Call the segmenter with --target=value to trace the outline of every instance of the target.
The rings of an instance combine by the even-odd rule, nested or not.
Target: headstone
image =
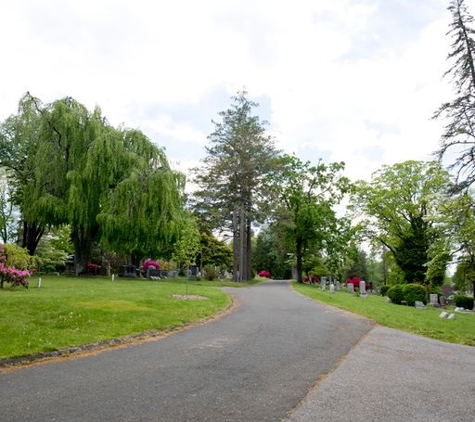
[[[198,266],[196,265],[191,265],[189,268],[189,279],[196,279],[198,275]]]
[[[349,293],[354,293],[354,287],[353,283],[349,283],[347,284],[348,290]]]
[[[332,282],[330,285],[330,293],[332,293],[332,295],[335,291],[335,286]]]
[[[450,315],[448,313],[444,311],[445,312],[443,312],[438,316],[441,318],[446,318]]]
[[[321,290],[324,291],[325,291],[326,287],[326,278],[322,278],[321,285]]]
[[[415,307],[418,309],[424,309],[426,308],[423,302],[419,301],[415,301]]]
[[[431,294],[429,295],[430,299],[430,305],[437,307],[439,304],[438,299],[438,295],[436,294]]]
[[[453,314],[449,314],[447,318],[447,319],[452,320],[453,320],[457,317],[456,316],[453,312]]]
[[[336,289],[337,291],[341,291],[341,285],[340,281],[336,281]]]
[[[362,279],[359,283],[360,295],[365,295],[367,294],[366,289],[366,282],[363,280]]]
[[[151,279],[152,280],[156,280],[160,279],[160,270],[154,267],[149,267],[147,270],[147,275],[146,273],[147,278]]]
[[[441,307],[445,307],[446,305],[446,298],[443,296],[441,296],[439,300],[440,301],[440,305]]]

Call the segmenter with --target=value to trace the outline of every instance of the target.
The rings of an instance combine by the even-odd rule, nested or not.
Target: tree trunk
[[[91,237],[89,232],[83,228],[73,228],[71,233],[71,237],[74,247],[74,257],[75,275],[78,276],[83,273],[87,271],[87,265],[90,257],[91,245]]]
[[[44,228],[36,223],[35,222],[31,223],[24,221],[23,226],[22,247],[26,249],[30,255],[34,255],[39,242],[44,232]]]
[[[251,232],[250,221],[246,221],[246,248],[247,252],[246,259],[247,264],[246,269],[246,280],[252,280],[253,276],[252,271],[252,251]]]
[[[302,271],[303,261],[303,243],[301,239],[297,237],[296,242],[296,262],[297,278],[297,282],[299,283],[303,283]]]
[[[238,215],[238,211],[236,207],[235,207],[233,215],[233,281],[238,282],[240,278],[239,269],[239,230]]]
[[[240,216],[239,221],[239,234],[240,232],[239,241],[239,282],[245,281],[247,274],[247,252],[246,227],[245,223],[246,219],[245,214],[245,210],[241,204],[239,215]]]

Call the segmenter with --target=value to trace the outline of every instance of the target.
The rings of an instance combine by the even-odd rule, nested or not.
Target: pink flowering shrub
[[[269,271],[263,270],[258,273],[258,276],[267,278],[271,278],[271,275]]]
[[[29,269],[31,258],[25,250],[13,244],[8,244],[6,245],[0,244],[0,287],[3,287],[5,281],[9,283],[13,286],[23,286],[27,289],[29,284],[28,277],[33,274],[33,270]]]
[[[149,268],[161,269],[161,265],[156,261],[154,261],[150,259],[146,259],[143,264],[143,267],[145,274]]]

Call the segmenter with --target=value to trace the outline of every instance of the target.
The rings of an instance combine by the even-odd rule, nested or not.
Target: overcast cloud
[[[70,0],[0,0],[0,38],[2,42],[2,65],[0,69],[0,121],[16,111],[18,100],[27,91],[47,103],[66,96],[71,96],[91,109],[98,104],[111,124],[139,128],[165,150],[174,167],[185,172],[205,155],[206,138],[213,128],[211,120],[230,105],[230,97],[245,86],[251,99],[261,103],[258,112],[269,123],[278,147],[305,160],[346,161],[348,177],[366,179],[383,164],[391,164],[409,159],[429,159],[438,146],[442,125],[430,118],[442,102],[451,98],[450,80],[443,80],[450,40],[446,35],[450,18],[447,1],[437,0],[228,0],[175,0],[171,1],[115,0],[74,1]],[[475,0],[466,1],[470,12],[475,14]]]

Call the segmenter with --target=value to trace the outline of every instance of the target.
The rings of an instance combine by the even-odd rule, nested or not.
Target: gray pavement
[[[381,421],[390,422],[475,422],[475,348],[445,343],[387,328],[375,327],[345,358],[338,367],[319,383],[284,422],[338,422],[342,421],[363,422]]]
[[[85,421],[176,421],[251,422],[282,421],[290,410],[295,408],[321,376],[328,374],[362,337],[373,328],[367,320],[334,310],[297,294],[284,282],[270,282],[248,288],[230,290],[240,306],[232,313],[207,324],[173,334],[167,337],[127,347],[113,349],[90,356],[40,364],[0,374],[0,422],[56,421],[66,422]]]

